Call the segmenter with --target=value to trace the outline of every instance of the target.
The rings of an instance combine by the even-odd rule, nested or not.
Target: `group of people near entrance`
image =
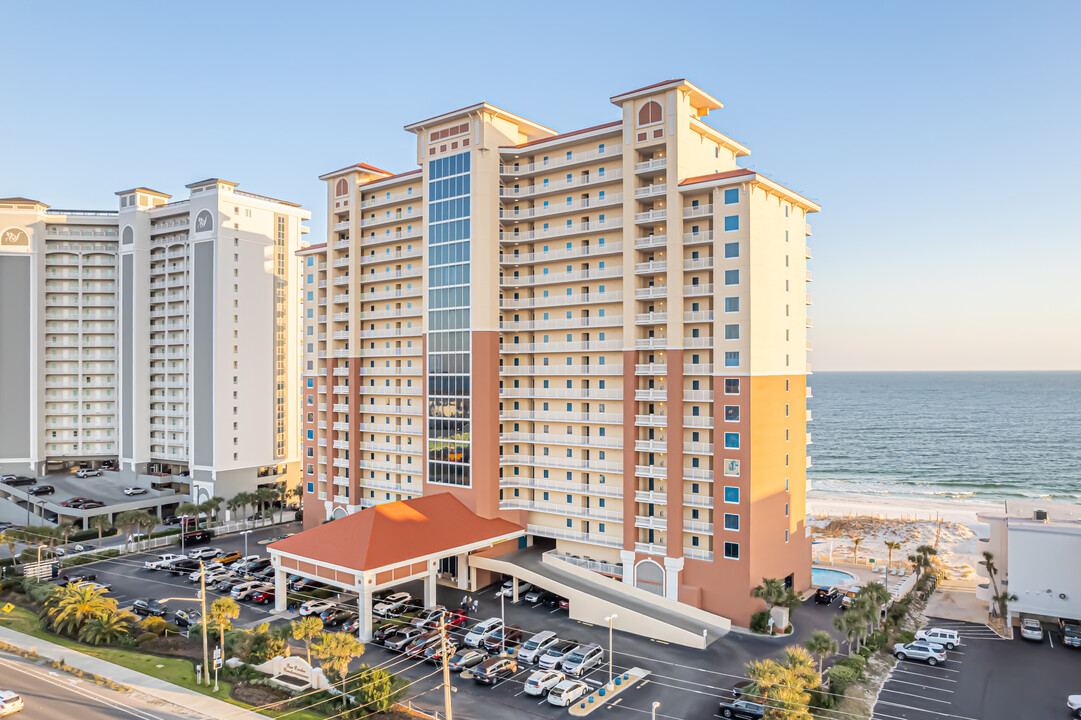
[[[464,596],[460,605],[461,612],[468,614],[471,610],[474,614],[478,611],[479,601],[470,597],[469,595]]]

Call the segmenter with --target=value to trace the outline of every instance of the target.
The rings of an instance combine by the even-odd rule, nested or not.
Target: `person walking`
[[[478,612],[479,602],[477,599],[473,599],[472,604],[472,611],[475,615]]]

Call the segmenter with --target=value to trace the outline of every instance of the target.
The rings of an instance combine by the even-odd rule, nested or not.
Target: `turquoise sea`
[[[937,497],[977,502],[1019,498],[1081,503],[1081,372],[816,372],[809,379],[814,397],[808,401],[814,417],[808,428],[814,439],[809,450],[814,464],[808,472],[813,494],[822,497],[834,494],[930,499]]]

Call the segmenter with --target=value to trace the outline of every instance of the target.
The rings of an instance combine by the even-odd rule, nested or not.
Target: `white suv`
[[[956,631],[937,628],[931,628],[918,631],[915,635],[915,640],[925,640],[933,644],[943,646],[949,650],[953,650],[961,644],[961,639]]]
[[[478,647],[493,634],[502,629],[503,625],[501,618],[493,617],[478,623],[471,628],[464,640],[466,644],[471,647]]]
[[[561,667],[568,677],[581,677],[603,662],[603,648],[596,643],[588,645],[583,645],[576,648],[563,659]]]

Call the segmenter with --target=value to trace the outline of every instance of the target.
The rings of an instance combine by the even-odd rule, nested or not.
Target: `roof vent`
[[[1047,511],[1043,509],[1035,509],[1034,512],[1034,519],[1037,521],[1042,521],[1046,522],[1048,518]]]

